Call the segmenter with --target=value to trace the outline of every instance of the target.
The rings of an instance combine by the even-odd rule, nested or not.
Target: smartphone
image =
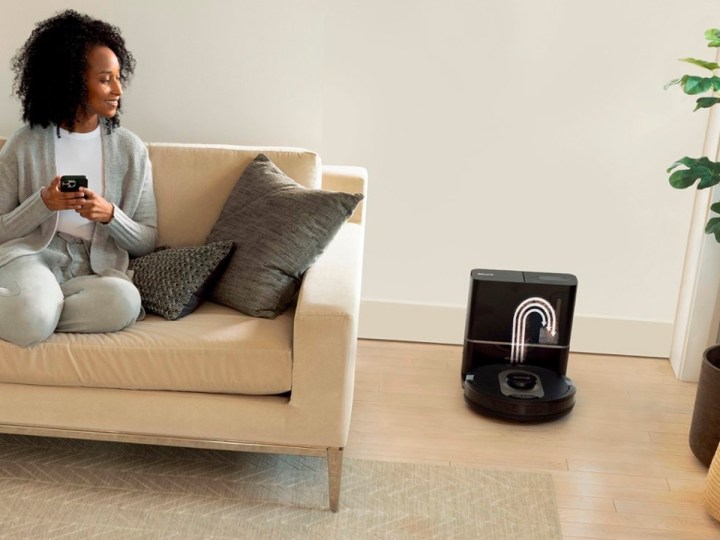
[[[88,188],[88,181],[86,176],[82,175],[62,175],[60,181],[60,191],[65,192],[73,192],[78,191],[80,187]]]

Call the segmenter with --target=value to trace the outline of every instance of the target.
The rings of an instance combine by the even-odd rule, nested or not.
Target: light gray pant
[[[94,275],[90,269],[88,249],[85,243],[80,240],[58,235],[49,247],[37,254],[20,257],[0,268],[0,338],[21,346],[27,346],[44,340],[55,332],[99,333],[119,331],[135,323],[141,313],[141,302],[139,292],[132,282],[121,277]]]

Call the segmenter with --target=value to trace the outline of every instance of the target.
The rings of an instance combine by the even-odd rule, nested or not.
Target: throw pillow
[[[219,276],[234,247],[232,240],[200,246],[172,248],[161,247],[149,254],[132,260],[129,269],[133,271],[133,282],[140,292],[142,304],[146,311],[160,315],[169,320],[176,320],[189,314],[200,304],[215,281]]]
[[[305,188],[287,176],[264,154],[259,154],[247,167],[234,187],[206,242],[233,240],[237,246],[227,268],[215,286],[211,296],[213,301],[232,307],[248,315],[265,318],[274,318],[284,311],[293,300],[299,288],[303,274],[317,259],[362,199],[364,195]]]

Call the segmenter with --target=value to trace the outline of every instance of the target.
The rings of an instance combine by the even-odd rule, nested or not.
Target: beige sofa
[[[328,461],[330,509],[338,509],[343,448],[347,440],[351,412],[364,234],[362,203],[314,265],[306,272],[296,305],[274,320],[254,318],[208,301],[186,318],[170,322],[152,314],[130,329],[114,334],[56,334],[43,343],[23,349],[0,340],[0,432],[8,433],[245,451],[324,456]],[[286,173],[304,186],[364,194],[367,178],[364,168],[322,166],[317,155],[300,149],[195,145],[149,144],[158,208],[159,244],[174,246],[202,245],[229,193],[247,164],[262,151]]]

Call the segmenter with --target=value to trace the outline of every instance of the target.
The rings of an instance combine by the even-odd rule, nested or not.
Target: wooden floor
[[[569,415],[557,421],[536,425],[505,423],[477,415],[465,406],[460,385],[461,347],[457,346],[360,340],[357,358],[355,398],[347,457],[489,468],[546,471],[553,475],[564,539],[669,539],[686,540],[720,538],[720,526],[706,514],[701,497],[707,470],[693,455],[687,444],[696,384],[677,381],[667,360],[578,354],[571,355],[567,374],[577,386],[576,406]]]

